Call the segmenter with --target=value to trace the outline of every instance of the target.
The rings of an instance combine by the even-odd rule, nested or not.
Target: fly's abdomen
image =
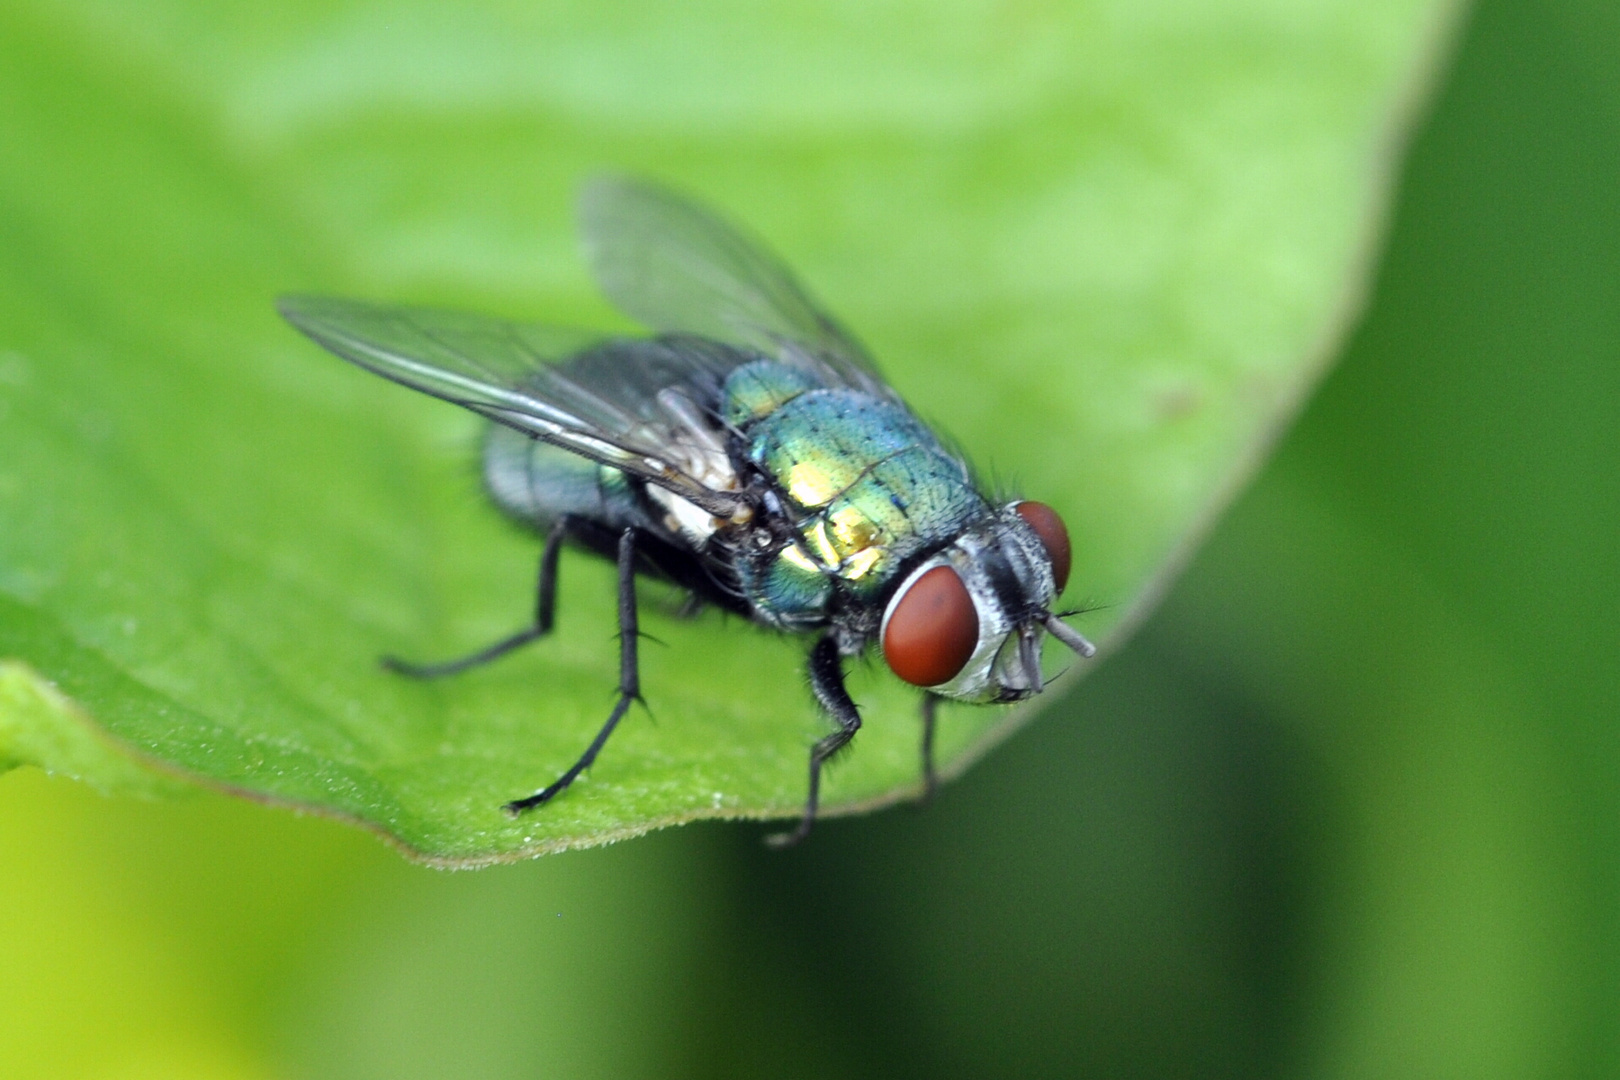
[[[498,505],[510,515],[545,532],[563,516],[582,517],[613,531],[641,523],[641,515],[625,474],[502,425],[491,425],[484,448],[483,467],[485,485]]]

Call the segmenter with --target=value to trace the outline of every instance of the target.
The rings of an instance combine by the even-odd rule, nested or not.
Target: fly
[[[778,259],[717,215],[658,186],[608,177],[587,185],[579,206],[586,251],[598,285],[616,306],[657,333],[649,338],[589,336],[478,315],[311,296],[282,297],[280,313],[321,346],[375,373],[493,420],[483,450],[483,482],[501,509],[544,534],[533,624],[466,657],[433,665],[386,661],[397,672],[422,679],[449,675],[498,658],[551,632],[560,552],[571,544],[616,562],[621,671],[616,704],[589,747],[550,784],[503,807],[515,817],[560,795],[594,760],[641,691],[637,658],[637,574],[659,577],[687,590],[694,604],[710,603],[776,629],[817,636],[806,665],[812,693],[837,728],[810,746],[806,807],[796,828],[772,839],[784,845],[804,838],[815,820],[822,767],[854,738],[862,719],[845,688],[843,662],[876,645],[895,676],[922,689],[924,785],[934,788],[933,734],[938,701],[1013,702],[1040,693],[1043,632],[1087,658],[1095,648],[1051,610],[1070,573],[1071,548],[1065,525],[1053,508],[1027,499],[998,503],[980,491],[966,462],[910,411],[855,339],[819,307]]]

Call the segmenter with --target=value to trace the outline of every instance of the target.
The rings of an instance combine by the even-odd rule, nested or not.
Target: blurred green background
[[[362,832],[210,795],[172,804],[116,801],[27,769],[0,778],[0,1074],[8,1077],[219,1077],[928,1076],[1612,1076],[1620,1071],[1620,721],[1615,671],[1620,638],[1620,445],[1613,420],[1620,393],[1620,10],[1608,3],[1479,4],[1408,162],[1372,305],[1334,372],[1256,483],[1232,508],[1155,617],[1119,656],[925,809],[829,823],[802,850],[766,853],[757,826],[692,826],[616,847],[468,874],[413,868]]]

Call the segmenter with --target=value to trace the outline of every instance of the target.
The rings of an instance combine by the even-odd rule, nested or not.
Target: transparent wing
[[[899,398],[881,377],[867,353],[835,319],[821,310],[785,266],[759,243],[708,210],[660,186],[611,175],[591,181],[581,193],[579,212],[587,257],[601,289],[618,308],[649,327],[728,342],[813,367],[826,384],[847,386],[897,402]]]
[[[743,501],[725,488],[724,455],[703,410],[729,370],[747,358],[722,344],[684,338],[596,340],[584,332],[507,321],[473,314],[310,296],[290,296],[279,299],[277,308],[293,325],[327,349],[376,374],[460,406],[552,444],[642,478],[720,516],[730,516]]]

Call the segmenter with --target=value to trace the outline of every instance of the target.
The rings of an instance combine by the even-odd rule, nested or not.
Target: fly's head
[[[886,662],[899,678],[942,696],[977,702],[1012,702],[1040,693],[1043,685],[1040,662],[1042,634],[1048,632],[1082,656],[1091,656],[1094,647],[1052,613],[1051,606],[1067,582],[1072,554],[1066,528],[1054,509],[1038,502],[1022,501],[1009,504],[912,570],[889,599],[879,636]]]

